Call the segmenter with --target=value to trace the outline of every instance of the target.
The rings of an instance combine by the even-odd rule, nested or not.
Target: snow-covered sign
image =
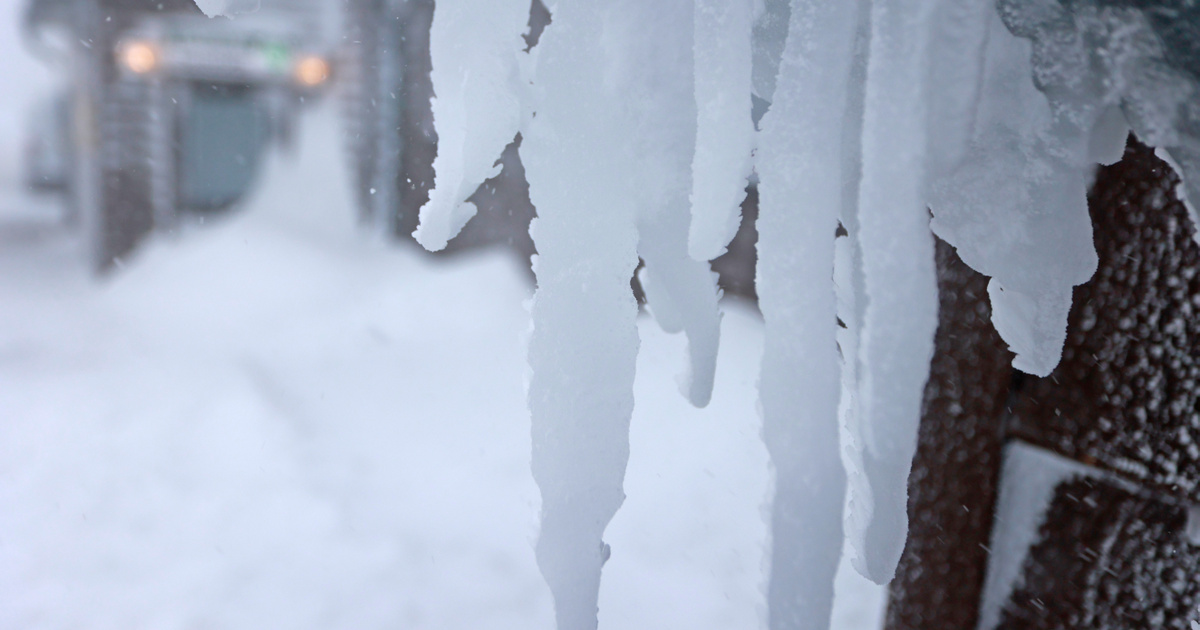
[[[756,2],[745,0],[560,0],[548,3],[553,21],[532,53],[521,51],[526,0],[447,0],[436,7],[432,55],[440,147],[436,187],[416,236],[426,247],[441,248],[471,216],[464,199],[490,174],[501,149],[519,131],[537,219],[531,229],[539,254],[529,355],[534,474],[543,496],[538,562],[556,598],[559,628],[595,628],[601,568],[610,552],[602,533],[621,504],[638,337],[629,279],[641,258],[649,308],[665,330],[686,332],[690,350],[681,389],[696,406],[709,401],[717,344],[719,295],[706,260],[722,254],[737,224],[737,205],[753,165],[761,182],[759,290],[767,337],[759,391],[765,438],[774,466],[773,545],[768,605],[771,628],[826,627],[841,539],[847,467],[850,497],[846,526],[860,572],[881,584],[892,578],[907,536],[906,491],[937,320],[933,233],[955,246],[963,260],[992,279],[989,291],[997,330],[1016,354],[1016,368],[1046,375],[1059,363],[1073,287],[1089,279],[1096,266],[1085,194],[1092,167],[1117,159],[1129,128],[1173,157],[1191,194],[1200,181],[1200,138],[1194,135],[1198,82],[1171,63],[1155,25],[1140,10],[1107,4],[1009,0],[803,0]],[[754,132],[752,94],[771,107]]]

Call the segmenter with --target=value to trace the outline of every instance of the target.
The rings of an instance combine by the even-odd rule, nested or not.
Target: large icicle
[[[695,97],[698,113],[695,154],[692,166],[692,217],[688,247],[691,257],[705,262],[722,255],[739,227],[740,207],[752,166],[752,152],[755,134],[751,113],[752,26],[754,10],[754,0],[694,0],[694,49]]]
[[[907,531],[907,480],[916,446],[923,390],[927,379],[937,321],[937,293],[933,243],[924,196],[927,128],[927,61],[932,22],[938,3],[927,0],[899,0],[872,4],[871,35],[863,125],[863,152],[859,215],[866,303],[860,349],[860,393],[863,467],[854,481],[850,538],[856,549],[855,566],[867,578],[883,584],[892,578],[905,543]]]
[[[420,213],[420,224],[414,234],[416,240],[429,250],[441,250],[475,214],[476,208],[466,201],[482,182],[499,172],[498,160],[506,145],[512,142],[522,122],[522,85],[519,56],[524,56],[525,42],[521,35],[527,30],[530,8],[530,0],[489,0],[485,3],[466,0],[438,0],[430,33],[431,78],[436,96],[432,104],[435,125],[438,133],[438,152],[434,162],[435,186]]]
[[[859,397],[859,379],[862,371],[860,350],[866,300],[860,241],[859,199],[862,164],[862,129],[870,35],[870,0],[857,0],[859,12],[844,121],[841,133],[842,142],[841,205],[839,238],[835,240],[834,286],[837,302],[839,325],[837,339],[842,361],[842,394],[839,406],[841,428],[843,465],[849,473],[848,496],[851,503],[850,508],[844,516],[844,528],[854,533],[856,513],[853,501],[870,501],[870,490],[863,472],[863,427]]]
[[[540,568],[554,596],[559,630],[596,629],[601,567],[609,553],[601,535],[623,500],[622,482],[628,457],[628,432],[633,403],[632,390],[638,344],[636,321],[638,309],[628,284],[637,262],[637,231],[632,180],[625,175],[640,161],[624,138],[627,128],[622,111],[612,105],[621,95],[609,72],[610,43],[598,26],[621,19],[611,5],[583,0],[561,0],[553,5],[553,24],[543,33],[535,93],[536,112],[522,146],[531,197],[539,212],[531,230],[539,254],[536,263],[537,284],[528,359],[532,369],[529,396],[532,424],[532,470],[542,496],[542,524],[536,552]]]
[[[614,9],[623,18],[609,26],[609,38],[622,44],[610,63],[610,76],[621,84],[623,118],[628,126],[625,134],[637,158],[623,176],[632,180],[639,227],[638,253],[646,263],[641,276],[648,306],[663,329],[688,335],[688,364],[680,384],[683,392],[695,406],[705,406],[711,397],[718,345],[720,317],[716,279],[706,259],[697,261],[688,255],[689,197],[695,181],[692,169],[697,141],[697,89],[693,79],[693,31],[685,26],[693,19],[693,0],[659,0],[651,4],[635,0],[613,0]],[[708,177],[722,177],[740,192],[745,186],[739,164],[708,164]],[[740,111],[749,126],[749,72],[741,92],[746,101]],[[709,150],[718,154],[731,148],[714,146],[710,137]],[[737,93],[735,80],[730,99]],[[748,146],[742,161],[749,160]],[[749,38],[748,16],[745,39]],[[738,201],[727,199],[736,208]]]
[[[775,473],[770,581],[768,588],[769,627],[773,630],[828,627],[833,601],[833,582],[841,553],[845,474],[840,457],[838,413],[840,383],[835,295],[832,284],[835,235],[842,203],[843,128],[860,3],[853,1],[793,0],[789,32],[771,108],[763,120],[763,136],[758,155],[760,201],[757,286],[765,324],[764,355],[759,385],[764,435]]]
[[[1111,135],[1121,134],[1121,120],[1111,121],[1111,107],[1089,82],[1052,81],[1043,84],[1045,96],[1034,87],[1029,43],[1010,34],[995,12],[990,14],[982,97],[974,136],[963,162],[930,184],[935,233],[956,247],[964,262],[992,278],[989,288],[995,327],[1015,353],[1014,367],[1043,377],[1052,371],[1061,356],[1073,288],[1091,277],[1097,264],[1086,201],[1086,188],[1093,157],[1111,158]],[[1082,75],[1083,52],[1074,47],[1058,61]]]

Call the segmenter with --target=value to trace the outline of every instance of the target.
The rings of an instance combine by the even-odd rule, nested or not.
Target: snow
[[[1018,587],[1027,553],[1039,539],[1039,532],[1058,486],[1073,478],[1102,478],[1127,488],[1119,478],[1085,466],[1046,450],[1015,440],[1005,448],[996,509],[989,563],[980,610],[979,630],[992,630],[999,625],[1004,604]]]
[[[834,600],[833,581],[842,547],[829,542],[843,540],[842,524],[846,482],[840,454],[838,414],[840,383],[840,359],[836,342],[837,301],[831,281],[835,257],[834,242],[842,201],[842,131],[850,87],[851,65],[860,8],[857,2],[830,3],[814,0],[793,3],[788,41],[782,56],[772,107],[762,121],[763,136],[757,159],[760,192],[757,290],[765,324],[765,349],[759,386],[764,439],[775,471],[772,528],[771,578],[768,587],[769,626],[773,629],[827,628]]]
[[[475,213],[475,207],[466,201],[483,182],[499,173],[499,155],[516,135],[523,121],[524,65],[521,57],[528,57],[522,35],[527,28],[530,6],[528,0],[506,0],[483,3],[444,0],[436,5],[430,35],[430,51],[433,70],[431,75],[435,96],[432,103],[434,121],[438,136],[438,150],[433,165],[436,176],[429,200],[421,211],[420,224],[413,236],[429,250],[442,250]]]
[[[356,231],[331,108],[324,107],[303,120],[298,160],[271,163],[265,186],[239,215],[187,229],[179,238],[154,242],[110,279],[95,284],[85,270],[77,239],[14,205],[21,197],[7,194],[0,212],[0,447],[0,621],[0,626],[52,628],[166,627],[551,628],[552,600],[533,558],[540,498],[529,472],[531,426],[522,387],[530,289],[512,258],[500,250],[435,261],[413,248],[387,247]],[[761,564],[767,536],[759,509],[768,493],[768,464],[753,409],[762,322],[749,307],[729,303],[722,324],[722,351],[713,403],[700,411],[671,391],[673,367],[685,340],[661,332],[647,317],[635,320],[640,337],[625,505],[605,535],[613,550],[600,600],[603,627],[757,627],[761,614]],[[880,627],[884,592],[841,567],[833,628],[850,630]]]

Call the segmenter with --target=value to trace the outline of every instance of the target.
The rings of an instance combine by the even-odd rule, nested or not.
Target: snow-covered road
[[[76,237],[30,220],[21,207],[0,205],[0,629],[51,628],[426,628],[442,630],[551,628],[551,599],[532,558],[539,499],[529,468],[529,418],[524,399],[528,282],[515,260],[499,250],[435,260],[413,248],[379,243],[354,230],[332,112],[327,108],[310,115],[297,159],[272,162],[265,185],[238,215],[151,244],[112,277],[96,283],[85,273]],[[761,322],[750,307],[727,302],[715,393],[710,408],[696,411],[678,393],[673,379],[684,363],[684,344],[643,318],[626,501],[606,535],[613,548],[601,594],[601,628],[761,628],[769,471],[755,407],[755,385],[762,348]],[[878,627],[883,593],[842,565],[834,627],[844,630]]]

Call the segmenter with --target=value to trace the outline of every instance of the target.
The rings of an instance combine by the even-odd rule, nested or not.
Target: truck
[[[31,126],[38,136],[28,145],[67,153],[59,159],[42,155],[38,167],[52,167],[27,178],[62,190],[86,238],[89,266],[99,273],[113,269],[152,232],[176,232],[189,217],[223,211],[235,205],[250,190],[268,149],[289,145],[300,108],[325,93],[334,69],[322,29],[320,6],[313,0],[263,0],[250,12],[233,19],[205,17],[192,0],[30,0],[25,13],[25,34],[30,46],[69,75],[67,93],[60,98],[64,112]]]

